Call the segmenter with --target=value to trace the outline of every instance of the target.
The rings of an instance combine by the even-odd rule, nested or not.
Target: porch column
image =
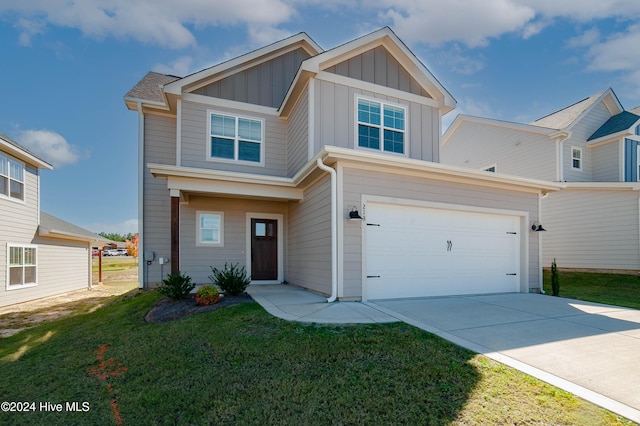
[[[178,274],[180,269],[179,260],[179,217],[180,199],[179,194],[174,194],[174,191],[171,191],[171,257],[170,261],[171,265],[171,274]]]

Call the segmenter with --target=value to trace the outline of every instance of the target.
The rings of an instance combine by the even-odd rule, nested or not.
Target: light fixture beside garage
[[[538,232],[545,231],[547,230],[543,228],[540,222],[536,221],[534,221],[531,227],[532,231]]]
[[[349,213],[349,220],[364,220],[360,215],[358,211],[356,206],[353,206],[350,212]]]

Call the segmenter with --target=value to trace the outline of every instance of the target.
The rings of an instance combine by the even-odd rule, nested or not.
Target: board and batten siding
[[[361,54],[352,57],[347,60],[326,69],[325,71],[348,77],[391,88],[426,97],[430,97],[427,93],[420,85],[383,46],[378,46]]]
[[[287,176],[287,121],[274,115],[262,114],[233,109],[214,107],[209,105],[186,101],[182,102],[181,166],[268,175],[273,176]],[[219,161],[207,160],[210,141],[210,137],[207,133],[207,125],[209,118],[208,110],[231,115],[264,120],[264,166],[258,165],[250,165]]]
[[[245,70],[239,71],[206,86],[196,89],[192,93],[213,97],[275,108],[280,106],[302,62],[311,56],[304,49],[299,48]]]
[[[171,254],[171,201],[166,179],[154,178],[146,166],[149,163],[155,163],[171,165],[175,165],[176,157],[176,129],[175,118],[150,114],[145,114],[145,125],[144,162],[145,166],[144,175],[143,213],[144,217],[143,230],[143,246],[140,251],[143,260],[145,251],[154,251],[156,259],[150,266],[141,263],[145,276],[144,282],[153,287],[160,282],[161,268],[157,261],[160,256],[170,258]],[[170,273],[170,268],[165,272]]]
[[[284,248],[285,261],[287,256],[286,247],[286,220],[287,202],[197,196],[193,195],[189,197],[189,204],[180,206],[180,263],[181,271],[190,276],[196,284],[212,284],[208,277],[211,273],[211,266],[222,269],[225,263],[243,265],[248,272],[247,258],[247,235],[250,231],[246,224],[246,213],[269,214],[283,214]],[[224,216],[223,229],[224,237],[224,245],[219,247],[197,246],[197,215],[198,211],[207,212],[222,212]]]
[[[308,131],[309,125],[308,121],[309,101],[308,90],[305,90],[304,93],[298,101],[292,113],[289,118],[287,150],[287,176],[291,177],[305,165],[308,160]]]
[[[514,191],[429,179],[421,177],[354,168],[344,166],[343,172],[343,204],[346,210],[351,206],[361,206],[363,196],[378,196],[409,200],[505,210],[528,212],[530,221],[537,220],[538,212],[538,194]],[[342,271],[344,297],[360,297],[362,293],[363,268],[361,254],[363,224],[349,222],[344,224],[344,253]],[[529,237],[528,280],[530,288],[537,288],[539,283],[538,238],[537,233],[530,233]],[[362,212],[366,220],[366,205]]]
[[[620,145],[617,141],[595,147],[590,149],[591,151],[592,165],[592,180],[595,182],[616,182],[621,180],[620,161]]]
[[[477,170],[483,170],[492,166],[496,166],[496,172],[515,176],[552,181],[557,181],[556,159],[556,143],[547,136],[508,128],[466,121],[462,123],[451,136],[443,147],[441,157],[442,163],[461,167],[466,167]]]
[[[328,175],[323,177],[304,191],[304,198],[302,202],[293,201],[289,202],[287,247],[288,257],[287,282],[326,295],[331,293],[332,266],[331,261],[331,192],[330,179]]]
[[[400,99],[362,90],[332,82],[316,79],[314,83],[314,114],[315,118],[314,135],[314,154],[318,153],[324,146],[336,146],[346,148],[371,150],[357,147],[356,135],[357,123],[356,98],[360,96],[406,107],[408,126],[406,136],[408,143],[408,157],[421,160],[439,162],[440,127],[439,123],[440,115],[436,108]]]
[[[542,223],[547,232],[542,233],[543,261],[545,267],[550,267],[554,257],[559,268],[618,269],[640,270],[639,223],[639,193],[631,190],[568,189],[547,195],[542,201]]]

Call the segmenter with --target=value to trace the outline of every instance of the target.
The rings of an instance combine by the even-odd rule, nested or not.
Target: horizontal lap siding
[[[145,251],[154,251],[156,258],[163,257],[170,257],[171,253],[170,238],[170,206],[171,202],[166,179],[159,179],[153,177],[146,166],[144,172],[144,203],[143,246],[141,253]],[[145,119],[145,132],[144,163],[155,163],[175,165],[175,142],[176,132],[175,119],[168,117],[146,114]],[[140,265],[144,268],[145,276],[145,282],[156,283],[161,282],[161,268],[156,259],[151,265]],[[170,268],[164,268],[165,275],[170,272]],[[145,275],[148,270],[149,276]]]
[[[180,212],[180,260],[181,270],[192,278],[194,282],[202,284],[211,282],[208,277],[211,273],[211,267],[222,268],[225,263],[232,264],[238,263],[248,269],[246,264],[247,258],[246,252],[248,248],[246,242],[248,230],[246,226],[246,213],[283,214],[284,237],[286,242],[286,214],[287,206],[286,202],[222,198],[199,196],[191,196],[188,205],[181,205]],[[208,247],[196,246],[197,222],[197,211],[212,211],[224,213],[224,247]],[[286,260],[286,245],[284,243]]]
[[[288,163],[287,176],[291,177],[307,163],[308,159],[308,92],[305,91],[295,108],[289,119],[287,154]]]
[[[620,156],[619,152],[620,146],[618,142],[613,142],[591,149],[592,159],[593,157],[592,179],[596,182],[604,182],[609,181],[613,182],[620,181]]]
[[[287,172],[286,156],[287,148],[287,125],[286,121],[277,117],[270,115],[225,108],[214,107],[192,102],[182,102],[182,111],[181,166],[209,169],[260,174],[275,176],[285,176]],[[265,162],[264,167],[212,161],[207,160],[210,138],[207,134],[207,125],[209,118],[207,111],[209,110],[236,116],[240,116],[264,120],[264,142]]]
[[[555,257],[558,267],[577,268],[620,269],[640,270],[639,227],[639,192],[629,191],[587,190],[575,190],[567,189],[547,196],[542,202],[542,223],[547,231],[542,234],[543,250],[543,263],[548,268]]]
[[[291,284],[300,286],[327,295],[331,293],[331,195],[330,178],[326,176],[305,191],[303,202],[289,202],[288,243],[288,270],[287,279]]]
[[[597,105],[571,129],[571,137],[567,141],[563,142],[563,156],[564,180],[569,181],[592,181],[592,158],[593,150],[586,148],[586,142],[590,136],[608,120],[611,115],[603,103]],[[582,148],[582,170],[572,169],[572,147]]]
[[[412,176],[397,175],[380,171],[362,170],[344,167],[344,182],[343,200],[346,217],[351,207],[361,205],[362,195],[391,197],[401,199],[414,200],[498,209],[523,211],[528,212],[530,220],[537,220],[537,194],[467,185]],[[346,222],[344,226],[344,254],[343,275],[344,297],[360,297],[362,290],[362,261],[361,256],[362,226],[358,223]],[[532,233],[529,237],[529,261],[529,284],[531,288],[538,286],[539,268],[538,255],[538,237]]]

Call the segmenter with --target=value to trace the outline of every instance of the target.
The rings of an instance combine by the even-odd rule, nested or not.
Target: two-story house
[[[100,236],[41,211],[40,206],[40,170],[51,170],[52,166],[5,135],[0,134],[0,210],[2,218],[0,222],[0,306],[5,306],[76,290],[89,288],[91,284],[91,247],[109,241]]]
[[[497,292],[526,292],[540,287],[539,234],[529,229],[538,216],[540,194],[559,189],[557,185],[532,179],[512,179],[440,164],[441,117],[455,107],[455,99],[388,27],[325,51],[304,32],[182,78],[150,72],[125,96],[126,107],[139,113],[140,243],[145,263],[141,269],[140,286],[153,287],[169,272],[189,274],[197,283],[207,283],[211,266],[220,267],[226,262],[245,266],[254,284],[287,282],[328,296],[329,300],[354,300]]]
[[[541,222],[547,231],[543,236],[543,263],[548,267],[555,257],[559,267],[593,269],[640,270],[640,185],[639,180],[640,136],[640,117],[637,110],[625,111],[614,92],[610,88],[528,124],[516,123],[462,115],[458,116],[444,135],[442,142],[442,161],[447,164],[480,170],[563,183],[564,187],[561,191],[547,194],[541,201]]]

